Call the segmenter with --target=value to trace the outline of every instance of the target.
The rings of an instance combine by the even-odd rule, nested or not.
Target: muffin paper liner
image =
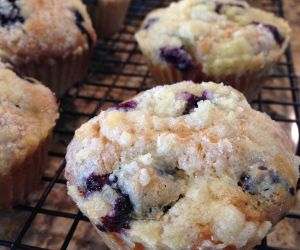
[[[20,203],[36,188],[40,181],[45,168],[48,154],[48,150],[51,140],[51,133],[47,138],[41,141],[36,150],[31,153],[25,158],[23,162],[15,163],[11,168],[7,174],[0,176],[0,211],[8,211],[11,207]]]
[[[60,60],[56,60],[53,64],[39,63],[31,63],[19,65],[14,65],[20,72],[26,76],[34,78],[40,81],[45,85],[51,89],[60,98],[72,85],[81,81],[86,77],[88,72],[91,54],[91,50],[89,49],[80,54],[72,55],[64,59]]]
[[[154,65],[148,61],[148,68],[152,75],[155,84],[170,84],[186,80],[191,80],[197,83],[201,83],[203,81],[212,81],[218,83],[222,82],[226,85],[229,85],[238,90],[244,94],[248,101],[252,101],[257,95],[262,87],[264,83],[266,72],[272,67],[266,67],[266,68],[251,72],[246,72],[241,75],[231,75],[218,77],[208,76],[202,71],[202,67],[200,66],[188,72],[183,72],[170,65],[164,66],[160,66]]]
[[[95,30],[97,34],[98,39],[108,38],[121,29],[131,0],[98,0],[96,6],[94,6],[92,13],[92,19]]]

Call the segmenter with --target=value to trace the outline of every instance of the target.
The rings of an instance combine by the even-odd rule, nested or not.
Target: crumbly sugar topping
[[[0,61],[0,175],[6,174],[14,164],[22,163],[26,156],[27,156],[36,149],[40,141],[46,138],[49,134],[50,130],[54,127],[56,119],[58,118],[58,110],[55,98],[49,89],[31,79],[28,81],[19,77],[2,63]]]
[[[96,39],[96,36],[89,17],[87,13],[86,8],[80,0],[68,0],[64,1],[56,0],[15,0],[11,1],[5,0],[0,0],[0,57],[5,60],[16,64],[32,62],[38,62],[48,60],[48,64],[57,59],[62,59],[75,54],[81,53],[93,45]]]
[[[136,38],[142,51],[145,55],[153,64],[163,66],[169,64],[182,71],[188,71],[200,64],[204,73],[208,75],[217,77],[226,75],[239,74],[263,68],[267,65],[270,65],[280,57],[287,46],[290,35],[290,29],[286,21],[262,10],[251,7],[246,1],[240,0],[183,0],[176,3],[172,3],[169,7],[161,9],[155,10],[147,16],[140,30],[136,33]]]
[[[182,82],[177,84],[157,87],[142,93],[131,99],[101,113],[78,129],[73,140],[68,148],[66,172],[69,192],[80,208],[103,233],[115,232],[122,233],[123,238],[141,243],[149,249],[189,249],[210,247],[216,249],[231,247],[249,249],[259,243],[271,228],[289,209],[295,201],[294,191],[298,176],[297,171],[300,160],[294,155],[289,139],[279,126],[266,115],[251,109],[242,94],[232,88],[213,83],[195,84],[191,82]]]

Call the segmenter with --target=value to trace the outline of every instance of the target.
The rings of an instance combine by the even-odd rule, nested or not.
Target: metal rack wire
[[[152,9],[168,4],[168,0],[133,0],[127,16],[125,27],[111,39],[99,42],[96,47],[89,76],[87,80],[71,89],[61,100],[61,117],[55,130],[53,146],[49,154],[50,166],[43,178],[43,185],[32,200],[28,203],[17,206],[11,216],[16,220],[18,226],[11,235],[0,233],[0,249],[79,249],[79,246],[75,248],[70,245],[77,231],[87,223],[88,219],[79,212],[66,196],[58,196],[59,191],[65,188],[66,180],[62,177],[65,166],[64,158],[66,147],[73,135],[76,128],[81,124],[96,115],[99,110],[125,99],[143,90],[151,87],[151,79],[133,36],[144,16]],[[292,130],[296,137],[296,146],[297,154],[300,155],[299,139],[300,117],[297,78],[295,74],[290,47],[286,52],[283,61],[278,64],[276,70],[270,76],[262,91],[253,103],[253,107],[268,113],[275,120],[281,123],[286,130]],[[40,223],[35,221],[40,216],[45,216],[62,221],[53,224],[55,228],[61,228],[60,241],[56,245],[33,243],[28,236],[33,227],[41,227]],[[267,0],[262,2],[264,8],[275,13],[280,16],[284,16],[282,0]],[[256,249],[286,249],[284,248],[269,246],[266,239]],[[287,217],[300,221],[300,214],[290,213]],[[51,236],[52,231],[48,228],[44,233]],[[107,249],[103,246],[96,249]],[[19,218],[18,214],[23,214]],[[89,244],[93,244],[92,239]]]

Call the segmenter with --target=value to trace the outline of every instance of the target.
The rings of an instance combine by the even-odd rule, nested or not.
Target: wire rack
[[[170,1],[164,0],[133,0],[129,9],[124,28],[110,40],[98,42],[93,56],[91,69],[87,80],[72,88],[61,100],[61,117],[54,131],[54,141],[49,156],[49,166],[43,178],[43,182],[37,191],[30,197],[29,201],[16,207],[13,212],[0,218],[0,249],[107,249],[88,223],[88,219],[79,212],[66,193],[64,174],[65,163],[64,159],[66,148],[78,126],[94,116],[102,109],[120,102],[141,91],[152,87],[151,78],[133,36],[135,32],[139,27],[141,21],[150,10],[167,5]],[[274,120],[278,121],[294,140],[296,153],[300,154],[299,139],[299,131],[300,125],[298,87],[290,48],[286,51],[285,56],[270,75],[264,87],[256,100],[252,103],[253,107],[269,114]],[[275,13],[280,16],[284,16],[283,7],[283,2],[279,0],[267,0],[262,2],[263,8]],[[300,211],[294,211],[288,215],[286,220],[292,220],[292,224],[300,229]],[[268,239],[264,239],[258,249],[297,249],[297,243],[295,248],[285,248],[270,244]]]

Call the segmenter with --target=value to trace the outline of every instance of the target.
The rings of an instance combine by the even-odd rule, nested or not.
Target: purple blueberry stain
[[[267,170],[267,167],[260,165],[258,168],[258,169],[263,171]]]
[[[265,197],[272,196],[277,189],[276,186],[281,185],[291,196],[295,195],[295,189],[282,177],[279,174],[275,169],[270,169],[261,165],[257,168],[249,168],[246,172],[242,173],[237,184],[241,187],[243,191],[248,193],[251,195],[256,195],[260,197]]]
[[[130,229],[129,223],[131,219],[130,214],[132,213],[133,209],[129,196],[121,191],[117,184],[118,180],[117,176],[112,174],[100,175],[96,173],[92,173],[86,180],[86,187],[84,191],[83,190],[83,194],[86,198],[90,194],[96,192],[101,192],[104,186],[108,185],[117,193],[119,197],[114,201],[112,211],[104,217],[101,217],[101,224],[97,224],[96,227],[102,232],[119,232],[123,229]]]
[[[124,102],[114,107],[115,110],[123,111],[127,111],[125,112],[136,109],[137,106],[137,102],[133,100],[128,100],[130,101]]]
[[[254,195],[254,193],[253,191],[255,187],[255,183],[252,176],[251,175],[247,173],[243,173],[240,177],[238,184],[238,186],[240,186],[243,190],[244,191],[248,192],[249,194]]]
[[[272,169],[271,170],[270,168],[269,173],[271,180],[272,184],[276,184],[280,183],[281,180],[277,173]]]
[[[295,188],[294,187],[290,187],[289,190],[288,190],[290,195],[295,196]]]
[[[157,18],[149,18],[145,23],[143,27],[144,30],[147,30],[153,26],[159,19]]]
[[[155,168],[155,169],[158,174],[158,175],[163,176],[173,176],[173,177],[177,176],[178,169],[170,168]]]
[[[93,41],[91,36],[83,24],[84,22],[84,18],[82,14],[81,14],[79,10],[75,9],[72,10],[72,11],[75,16],[75,23],[78,28],[83,35],[85,35],[89,46],[91,48],[93,44]]]
[[[256,21],[254,21],[250,24],[257,26],[261,26],[260,25],[266,29],[271,33],[272,33],[274,39],[279,46],[283,46],[281,45],[283,44],[285,40],[284,36],[280,33],[279,29],[275,26],[270,24],[261,23]]]
[[[16,5],[16,1],[14,0],[9,0],[8,3],[4,4],[2,3],[4,2],[0,2],[0,26],[9,28],[11,26],[17,23],[24,23],[24,17],[21,16],[20,12],[20,8]]]
[[[100,175],[95,173],[93,173],[87,178],[86,183],[86,190],[85,194],[87,195],[94,192],[101,192],[105,184],[107,184],[109,179],[109,174],[104,175]]]
[[[130,215],[133,210],[133,207],[131,203],[128,195],[122,194],[121,196],[114,201],[113,208],[112,212],[105,216],[101,218],[101,223],[103,224],[97,227],[103,232],[119,232],[123,229],[129,229],[130,227],[130,219],[131,221]]]
[[[181,98],[186,101],[186,106],[184,112],[183,110],[183,115],[186,115],[191,113],[197,107],[197,103],[202,100],[202,101],[207,100],[208,100],[208,96],[207,91],[204,91],[201,96],[197,96],[187,92],[181,92],[180,95]]]
[[[170,64],[176,68],[182,71],[186,72],[191,70],[195,68],[196,65],[192,62],[192,58],[190,54],[185,50],[183,46],[180,48],[161,48],[160,51],[160,57],[165,60],[168,64]]]
[[[245,8],[245,6],[241,4],[235,3],[216,3],[215,10],[216,13],[221,14],[222,12],[223,7],[227,7],[225,6],[232,7]]]

